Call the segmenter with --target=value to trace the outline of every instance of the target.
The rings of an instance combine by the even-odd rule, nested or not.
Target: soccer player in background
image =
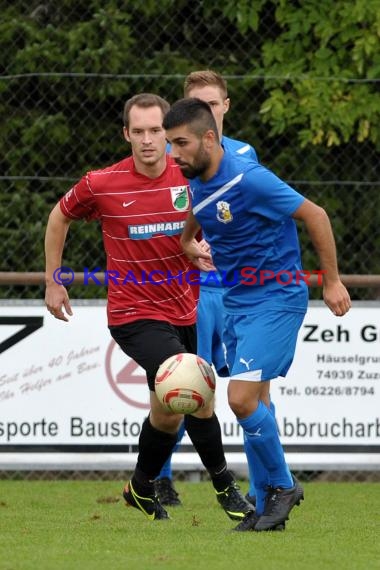
[[[224,318],[224,311],[222,299],[223,289],[222,279],[215,273],[200,272],[200,294],[197,311],[197,353],[208,362],[213,364],[219,376],[224,377],[229,375],[223,342]],[[227,88],[227,82],[221,75],[211,70],[200,70],[192,72],[186,76],[184,83],[184,97],[196,97],[209,104],[216,122],[219,137],[223,148],[244,157],[257,161],[258,159],[255,149],[249,144],[223,135],[223,127],[224,115],[229,111],[230,105]],[[181,504],[178,494],[174,486],[171,462],[173,456],[169,457],[155,483],[155,488],[162,504],[175,506]],[[246,497],[255,505],[255,479],[266,478],[266,472],[261,472],[257,465],[255,474],[253,470],[253,460],[249,449],[244,438],[244,444],[249,470],[249,489]],[[184,433],[183,424],[179,432],[179,444]],[[274,415],[274,406],[271,401],[271,410]]]
[[[339,278],[334,238],[329,219],[324,209],[304,197],[259,163],[240,157],[221,147],[217,126],[209,105],[200,99],[190,98],[177,101],[166,115],[163,124],[173,157],[190,183],[192,198],[192,211],[188,216],[181,240],[185,253],[194,264],[203,270],[205,260],[212,260],[193,240],[201,228],[211,248],[213,262],[220,274],[225,275],[231,285],[226,287],[223,297],[226,323],[224,339],[230,373],[228,392],[229,404],[243,430],[255,462],[266,469],[269,482],[264,488],[256,487],[256,512],[250,512],[234,529],[238,531],[260,531],[273,530],[287,520],[290,512],[303,498],[302,486],[291,473],[285,459],[275,420],[270,411],[270,382],[285,376],[293,360],[298,333],[307,309],[308,297],[307,283],[295,277],[302,271],[299,245],[295,220],[303,221],[319,258],[323,274],[323,300],[335,315],[343,316],[351,306],[349,294]],[[280,275],[285,272],[286,286]]]
[[[124,137],[131,145],[133,155],[103,169],[89,172],[59,201],[50,214],[45,236],[46,266],[46,306],[55,318],[66,321],[72,312],[66,288],[54,281],[54,270],[62,265],[62,255],[69,226],[73,220],[100,220],[109,274],[119,276],[109,281],[107,301],[108,324],[112,336],[122,350],[145,370],[150,394],[150,413],[143,423],[139,439],[139,450],[135,471],[122,492],[127,505],[139,509],[151,520],[168,519],[168,513],[160,503],[154,490],[154,481],[177,441],[177,433],[184,416],[166,411],[154,393],[155,376],[160,364],[170,356],[184,352],[196,353],[196,309],[197,295],[186,279],[171,279],[171,275],[185,275],[193,267],[184,254],[180,245],[180,237],[190,206],[189,187],[178,166],[166,152],[166,140],[162,122],[164,114],[169,110],[169,104],[159,96],[152,94],[139,94],[128,100],[124,108]],[[252,507],[240,493],[232,476],[227,467],[222,444],[220,425],[211,405],[193,415],[186,415],[184,421],[187,433],[210,476],[218,501],[231,519],[240,521]],[[159,285],[143,278],[153,271],[160,272]],[[136,277],[136,283],[122,283],[130,271]]]

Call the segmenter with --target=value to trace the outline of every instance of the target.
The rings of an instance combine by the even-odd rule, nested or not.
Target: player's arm
[[[334,237],[329,218],[325,210],[316,204],[306,199],[298,209],[294,212],[293,217],[297,220],[304,222],[309,235],[319,258],[321,268],[324,272],[323,279],[323,297],[325,302],[332,312],[337,316],[342,316],[350,309],[351,305],[350,297],[339,276],[335,242]]]
[[[65,287],[54,280],[54,273],[62,264],[62,256],[67,234],[71,220],[62,213],[59,202],[50,213],[45,235],[45,257],[46,261],[45,276],[46,285],[45,298],[45,303],[48,309],[54,317],[60,320],[68,321],[68,319],[63,311],[63,307],[67,314],[71,316],[72,312],[67,291]]]
[[[210,253],[206,252],[207,248],[204,241],[198,242],[196,238],[202,228],[197,221],[193,213],[189,212],[180,241],[183,250],[191,262],[202,271],[210,271],[215,270]]]

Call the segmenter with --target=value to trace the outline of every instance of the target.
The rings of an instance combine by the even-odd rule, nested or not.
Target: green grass
[[[180,482],[176,485],[185,506],[170,509],[172,520],[151,522],[135,509],[126,509],[119,495],[124,482],[62,481],[0,481],[0,570],[122,570],[158,570],[162,569],[195,570],[317,570],[325,569],[370,570],[380,568],[380,483],[305,483],[305,501],[293,510],[285,532],[259,533],[232,533],[234,523],[228,519],[216,502],[211,485],[207,482],[198,483]]]

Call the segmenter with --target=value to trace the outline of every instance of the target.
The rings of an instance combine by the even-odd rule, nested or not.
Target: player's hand
[[[324,284],[323,291],[323,298],[325,303],[336,316],[342,316],[348,312],[351,307],[351,300],[348,292],[346,288],[341,281],[337,281],[330,284]]]
[[[61,320],[68,322],[68,319],[66,315],[72,316],[73,314],[68,295],[66,288],[62,285],[55,283],[46,285],[45,298],[45,303],[48,310],[56,319]],[[64,313],[63,309],[65,310],[66,314]]]
[[[211,254],[205,249],[210,249],[208,244],[203,239],[200,243],[195,239],[190,242],[182,245],[185,253],[191,262],[198,268],[203,271],[215,271],[216,269],[212,262]]]
[[[216,267],[214,265],[212,261],[211,251],[211,247],[210,246],[206,240],[202,239],[202,240],[198,242],[198,246],[199,246],[203,253],[206,253],[210,255],[210,261],[204,260],[203,258],[202,263],[204,267],[203,271],[216,271]]]
[[[200,248],[204,253],[209,253],[211,256],[211,248],[207,241],[203,239],[197,243]]]

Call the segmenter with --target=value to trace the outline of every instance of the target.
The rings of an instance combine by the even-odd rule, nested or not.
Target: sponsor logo
[[[181,234],[185,224],[185,220],[174,222],[167,222],[147,224],[135,225],[128,225],[128,234],[130,238],[135,240],[144,239],[149,239],[157,235],[162,235],[171,236]]]

